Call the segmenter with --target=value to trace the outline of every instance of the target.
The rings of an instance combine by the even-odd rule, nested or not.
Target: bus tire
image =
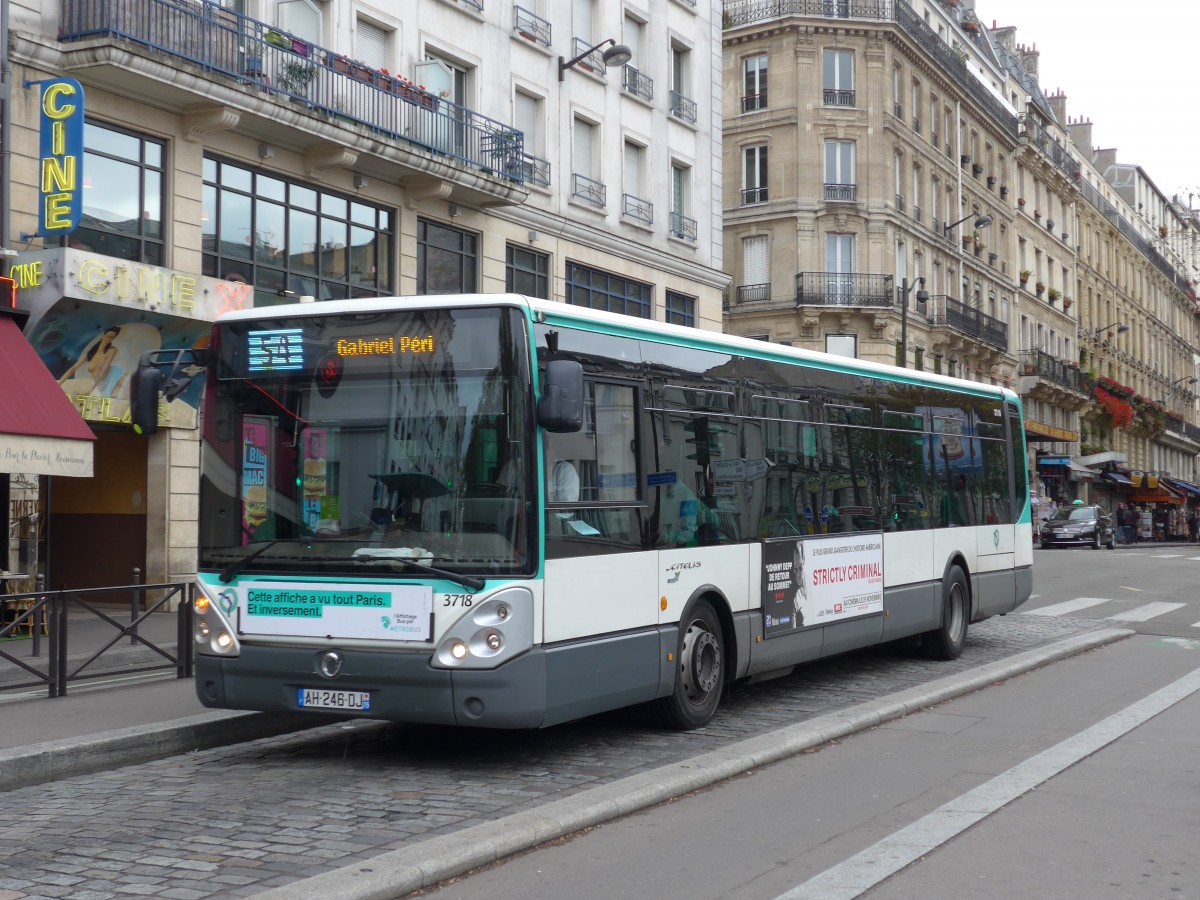
[[[671,695],[658,700],[659,718],[665,726],[678,730],[693,730],[710,722],[718,707],[724,686],[725,664],[724,635],[716,612],[709,601],[701,599],[690,606],[685,617],[680,622],[675,683]]]
[[[943,582],[943,594],[940,626],[924,634],[922,643],[927,656],[932,659],[943,660],[952,660],[960,657],[967,635],[969,616],[969,593],[966,576],[960,567],[954,565],[947,574]]]

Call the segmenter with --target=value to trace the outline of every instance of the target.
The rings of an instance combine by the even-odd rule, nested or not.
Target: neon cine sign
[[[84,92],[79,82],[71,77],[25,83],[25,88],[37,85],[41,88],[40,109],[39,181],[39,228],[37,234],[44,237],[66,235],[79,226],[82,210],[84,106]]]

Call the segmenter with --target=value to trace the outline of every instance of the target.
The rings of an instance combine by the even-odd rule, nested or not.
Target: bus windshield
[[[203,427],[200,568],[219,571],[226,582],[239,574],[303,575],[362,578],[429,577],[516,576],[534,570],[529,532],[537,517],[528,514],[533,482],[530,370],[524,321],[515,309],[444,309],[321,315],[318,304],[312,315],[233,322],[216,327]]]

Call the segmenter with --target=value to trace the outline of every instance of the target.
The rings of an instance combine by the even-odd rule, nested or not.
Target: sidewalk
[[[176,668],[158,652],[141,643],[134,645],[111,624],[87,612],[72,612],[68,622],[68,673],[99,676],[68,683],[65,696],[50,699],[46,686],[24,686],[38,677],[0,655],[0,790],[45,782],[176,754],[328,724],[331,719],[317,715],[281,715],[205,709],[196,698],[192,678],[176,678]],[[177,613],[155,612],[138,625],[139,635],[173,656],[176,648]],[[33,656],[34,642],[28,637],[0,642],[0,652],[45,674],[49,666],[49,639],[42,635],[39,656]],[[126,625],[129,620],[129,610],[105,608],[105,613]],[[122,669],[160,666],[164,668],[133,674],[119,674]],[[116,638],[120,639],[89,664],[88,659]]]

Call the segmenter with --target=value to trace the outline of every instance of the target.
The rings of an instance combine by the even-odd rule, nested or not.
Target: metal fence
[[[947,326],[962,334],[974,338],[1001,350],[1008,350],[1008,328],[1007,324],[977,309],[948,296],[942,296],[939,304],[932,317],[932,324],[939,326]]]
[[[0,691],[45,687],[50,698],[65,696],[72,682],[173,669],[179,679],[193,676],[192,606],[194,586],[188,583],[136,584],[122,586],[75,590],[40,591],[0,596]]]
[[[879,307],[891,307],[896,303],[893,286],[893,276],[876,274],[811,272],[803,272],[796,275],[796,305]]]
[[[62,0],[60,42],[105,38],[140,45],[165,61],[184,62],[249,89],[269,94],[307,114],[367,127],[393,140],[404,141],[514,182],[523,182],[527,170],[523,132],[453,102],[406,79],[370,67],[212,2],[172,2],[168,0]]]

